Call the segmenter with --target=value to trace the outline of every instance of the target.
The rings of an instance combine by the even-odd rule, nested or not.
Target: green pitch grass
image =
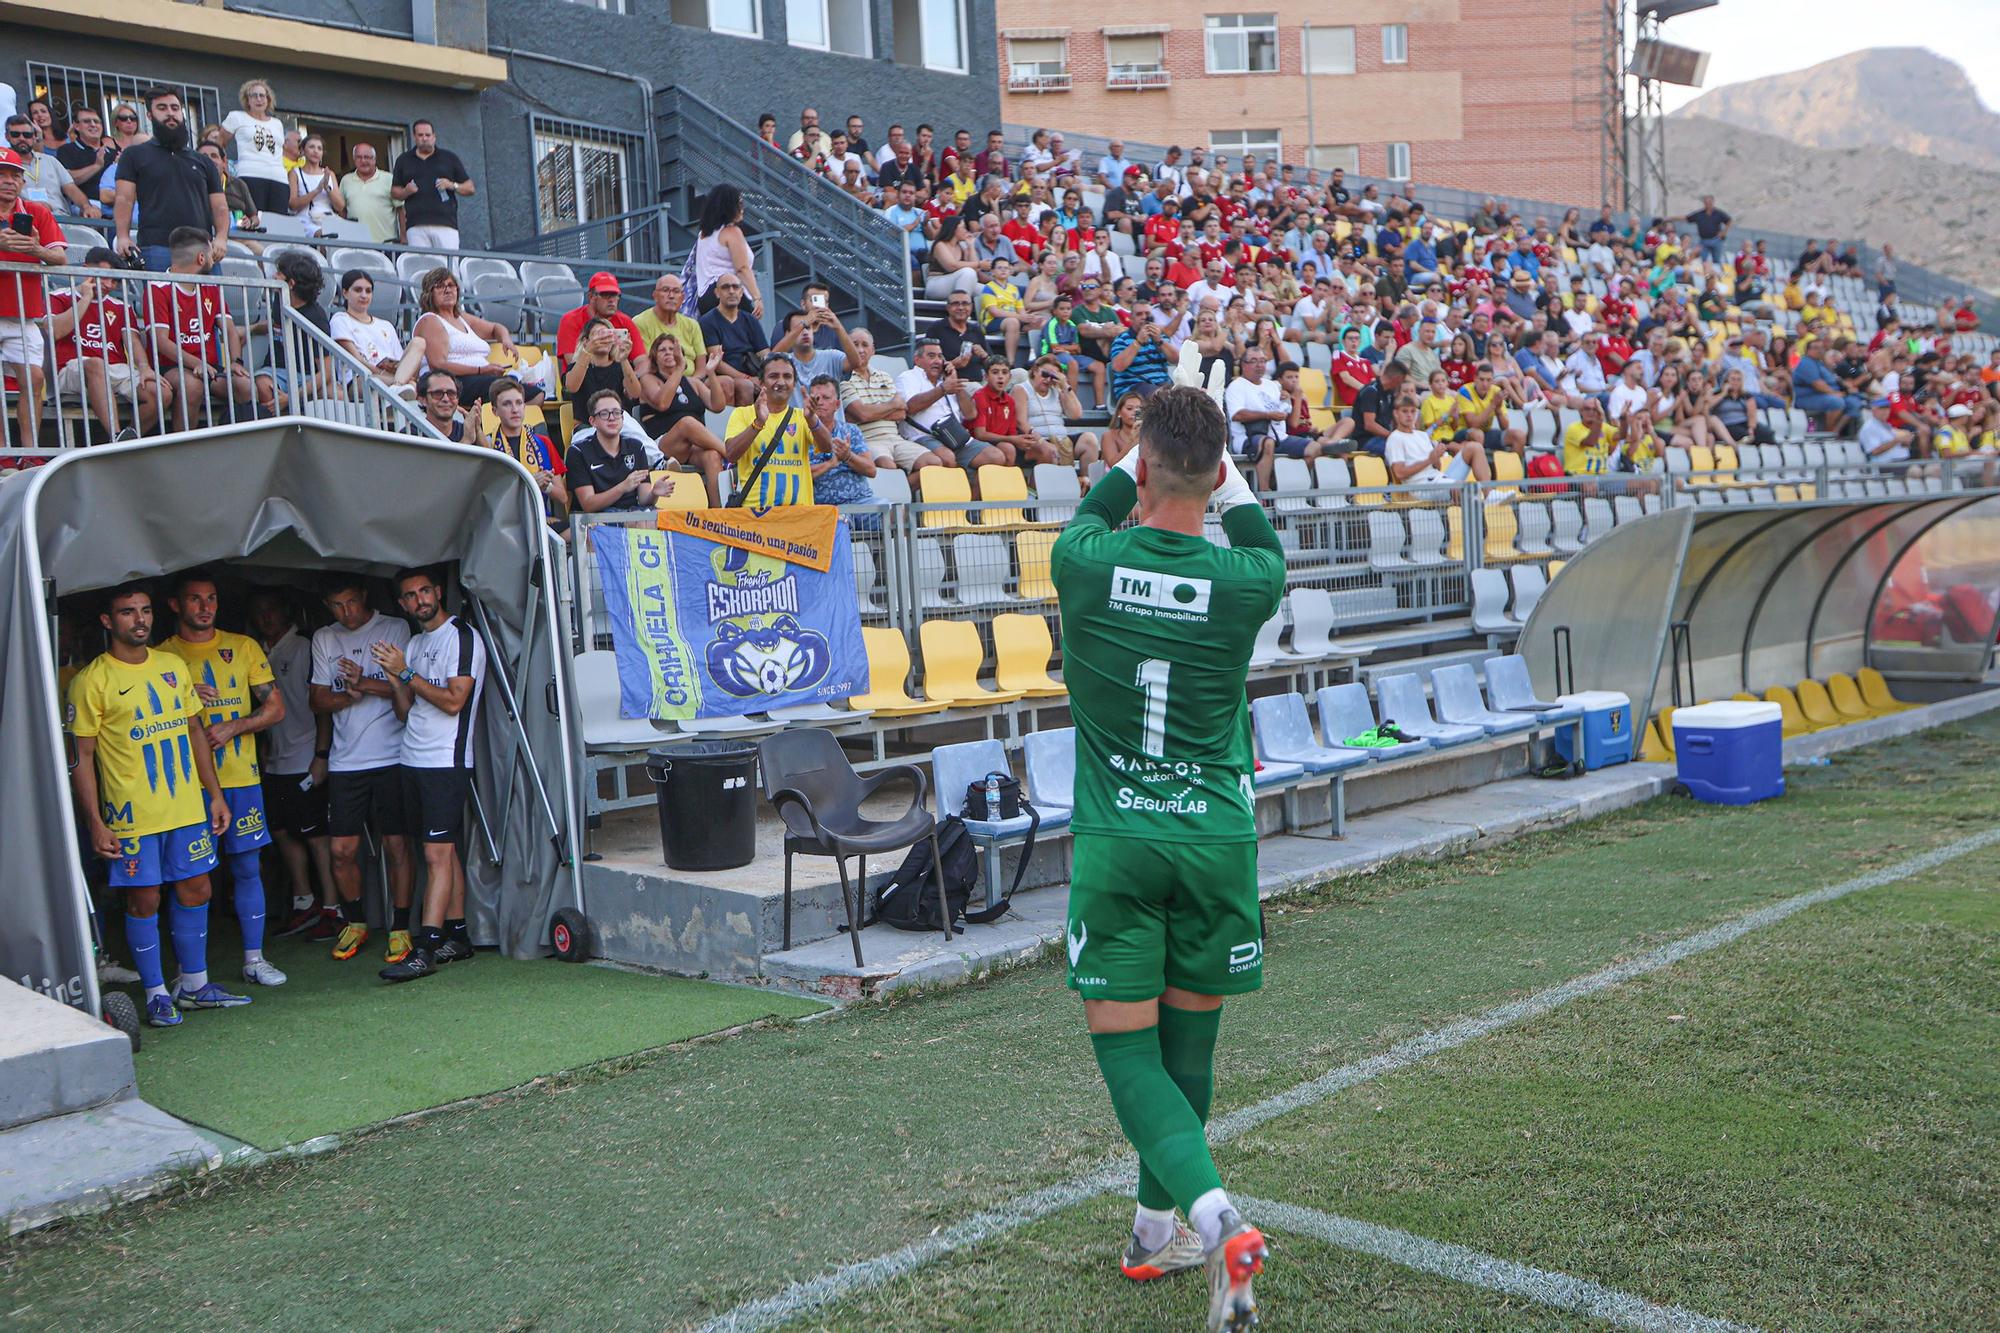
[[[208,1326],[684,1327],[831,1267],[893,1249],[998,1202],[1085,1171],[1124,1149],[1054,959],[975,986],[674,1051],[383,1131],[329,1156],[211,1177],[176,1196],[57,1229],[0,1251],[0,1319],[36,1329],[119,1325],[147,1308],[197,1311]],[[1990,1273],[1996,985],[1991,851],[1829,907],[1263,1127],[1223,1152],[1224,1172],[1244,1191],[1385,1224],[1725,1318],[1785,1327],[1968,1328],[1996,1301]],[[1667,800],[1465,859],[1399,867],[1271,906],[1268,988],[1229,1007],[1220,1066],[1218,1112],[1253,1102],[1423,1030],[1543,988],[1711,923],[2000,824],[2000,719],[1988,718],[1795,771],[1786,801],[1732,811]],[[802,1321],[801,1327],[1150,1330],[1191,1327],[1199,1295],[1185,1283],[1130,1290],[1113,1271],[1130,1204],[1102,1198]],[[1275,1328],[1556,1328],[1576,1318],[1282,1235],[1266,1295]]]
[[[240,957],[239,937],[227,926],[210,943],[217,979],[254,997],[245,1009],[193,1012],[174,1030],[149,1031],[135,1062],[141,1096],[171,1113],[266,1150],[360,1128],[404,1114],[518,1086],[537,1078],[769,1018],[795,1018],[824,1008],[813,1001],[772,991],[539,961],[512,961],[487,952],[420,982],[394,985],[379,980],[381,934],[354,961],[334,962],[327,945],[298,939],[272,941],[266,955],[289,975],[284,988],[235,986],[229,961]]]

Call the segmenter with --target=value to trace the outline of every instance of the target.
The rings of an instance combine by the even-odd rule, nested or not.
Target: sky
[[[1892,5],[1873,0],[1722,0],[1718,7],[1671,19],[1662,26],[1662,40],[1712,53],[1704,90],[1663,86],[1664,105],[1671,111],[1709,88],[1808,67],[1853,51],[1882,46],[1924,46],[1947,56],[1966,68],[1987,107],[2000,110],[2000,0],[1897,0]]]

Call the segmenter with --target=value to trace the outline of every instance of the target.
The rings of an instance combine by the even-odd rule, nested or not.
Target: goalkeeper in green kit
[[[1258,1321],[1251,1283],[1266,1258],[1263,1237],[1237,1214],[1223,1188],[1205,1138],[1222,998],[1260,987],[1263,954],[1257,888],[1251,733],[1245,696],[1246,668],[1258,630],[1276,609],[1285,585],[1283,550],[1263,511],[1225,454],[1226,422],[1212,399],[1197,388],[1173,387],[1156,392],[1144,406],[1139,445],[1093,487],[1054,547],[1052,570],[1061,608],[1065,673],[1077,735],[1072,889],[1068,912],[1069,985],[1083,996],[1091,1040],[1121,1127],[1140,1157],[1137,1215],[1122,1271],[1144,1281],[1205,1264],[1210,1285],[1209,1330],[1248,1328]],[[1203,537],[1204,514],[1211,502],[1220,510],[1228,550]],[[1137,502],[1139,526],[1118,530]]]

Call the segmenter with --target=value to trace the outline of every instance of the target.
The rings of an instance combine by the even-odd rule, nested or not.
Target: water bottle
[[[1001,818],[1000,782],[997,774],[989,773],[985,781],[986,820],[990,822],[998,822]]]

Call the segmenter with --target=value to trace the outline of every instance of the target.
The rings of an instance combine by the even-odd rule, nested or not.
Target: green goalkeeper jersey
[[[1171,843],[1254,841],[1251,733],[1245,694],[1246,669],[1259,629],[1274,613],[1285,589],[1283,549],[1259,505],[1239,505],[1223,515],[1228,550],[1196,536],[1144,527],[1118,530],[1138,498],[1130,475],[1115,468],[1095,484],[1053,548],[1052,571],[1061,611],[1064,669],[1077,736],[1074,831]]]

